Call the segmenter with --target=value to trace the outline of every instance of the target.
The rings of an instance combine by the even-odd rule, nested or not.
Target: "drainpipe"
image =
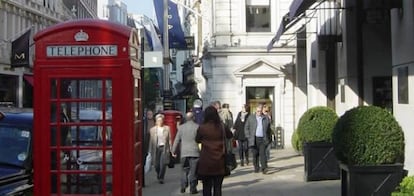
[[[361,106],[364,104],[364,64],[363,43],[363,22],[364,18],[363,11],[363,0],[355,0],[356,2],[356,28],[357,36],[356,34],[357,48],[357,53],[356,51],[357,57],[357,78],[358,94],[359,98],[358,101],[358,105]]]

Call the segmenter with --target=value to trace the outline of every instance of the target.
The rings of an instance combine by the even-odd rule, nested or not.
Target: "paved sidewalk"
[[[260,173],[254,173],[252,165],[236,168],[229,177],[225,177],[223,184],[223,195],[226,196],[340,196],[340,180],[304,182],[304,165],[303,156],[300,156],[291,149],[276,150],[271,149],[271,158],[269,161],[269,172],[266,176]],[[159,184],[155,177],[155,171],[153,170],[146,175],[146,186],[143,190],[143,196],[171,196],[190,195],[188,188],[185,194],[180,193],[180,164],[176,164],[174,169],[167,169],[165,180],[165,184]],[[201,195],[202,185],[200,180],[198,187],[200,193],[195,195]]]

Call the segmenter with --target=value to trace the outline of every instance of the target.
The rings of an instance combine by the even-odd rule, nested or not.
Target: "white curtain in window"
[[[247,0],[246,3],[246,5],[262,6],[266,6],[270,5],[270,4],[269,0]]]

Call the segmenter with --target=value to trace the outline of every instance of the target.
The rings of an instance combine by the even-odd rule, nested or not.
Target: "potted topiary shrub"
[[[340,162],[342,193],[343,196],[390,195],[395,189],[402,179],[403,173],[404,151],[404,135],[401,128],[391,113],[381,108],[374,106],[359,106],[348,111],[343,115],[339,119],[335,126],[332,138],[336,156]]]
[[[414,176],[408,176],[404,178],[400,184],[400,185],[397,189],[397,191],[392,193],[391,196],[413,196],[414,194]]]
[[[308,109],[300,118],[297,129],[298,145],[299,150],[303,151],[305,163],[305,181],[339,179],[340,177],[338,162],[335,156],[331,140],[333,129],[338,118],[338,117],[333,109],[323,106],[319,106]]]
[[[302,155],[302,150],[301,152],[299,144],[299,140],[298,136],[297,131],[294,131],[291,138],[291,143],[293,148],[298,154]]]

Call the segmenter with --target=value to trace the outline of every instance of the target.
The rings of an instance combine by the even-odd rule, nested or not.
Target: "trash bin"
[[[182,114],[180,111],[172,110],[167,110],[162,112],[162,113],[165,117],[164,120],[164,124],[170,127],[170,137],[171,145],[173,144],[178,130],[177,131],[178,126],[181,122],[182,118]],[[177,149],[177,158],[175,158],[175,163],[179,163],[180,161],[180,146],[178,146]]]
[[[170,134],[171,144],[173,144],[175,137],[177,133],[177,128],[181,121],[182,115],[183,114],[179,111],[171,110],[167,110],[161,113],[165,116],[164,123],[164,124],[169,126],[170,128]]]
[[[277,149],[284,149],[284,135],[283,131],[284,132],[282,127],[281,126],[277,126],[275,132],[276,148]]]

